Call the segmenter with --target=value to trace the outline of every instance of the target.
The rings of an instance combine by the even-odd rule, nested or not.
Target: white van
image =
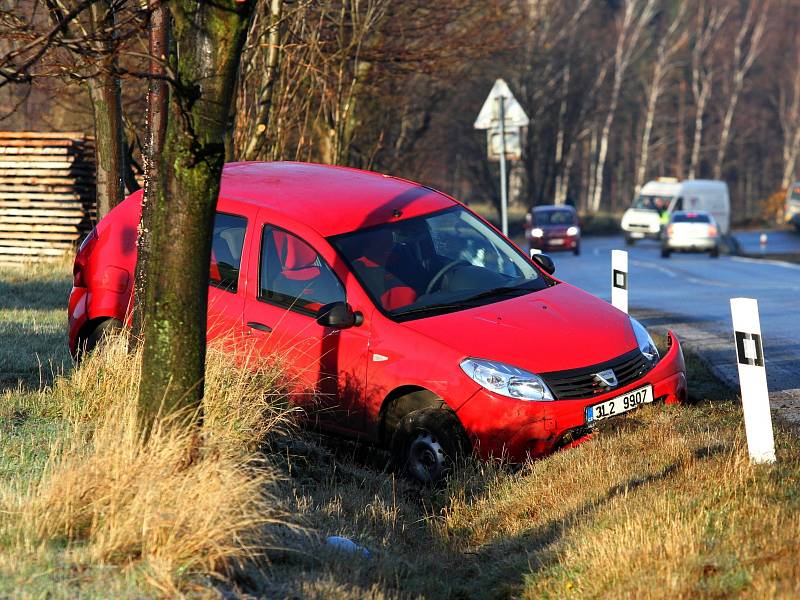
[[[713,180],[689,180],[679,181],[674,178],[660,178],[644,185],[632,206],[624,214],[621,225],[628,245],[634,244],[635,240],[645,238],[660,239],[662,226],[667,222],[671,213],[677,210],[708,212],[713,216],[722,234],[728,234],[730,226],[730,202],[727,184],[723,181]]]

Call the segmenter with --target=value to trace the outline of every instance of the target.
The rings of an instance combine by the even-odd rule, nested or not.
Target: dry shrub
[[[229,356],[212,347],[208,355],[204,424],[201,429],[176,426],[180,414],[163,418],[145,441],[140,434],[137,416],[137,397],[141,352],[128,354],[124,338],[110,340],[100,351],[89,357],[70,376],[57,381],[51,394],[69,425],[66,433],[53,445],[47,466],[25,491],[4,494],[1,508],[13,514],[13,531],[6,531],[21,550],[52,542],[66,542],[73,560],[87,564],[105,563],[144,568],[150,581],[164,594],[177,594],[200,575],[224,575],[227,566],[256,554],[263,544],[263,526],[283,520],[271,494],[277,475],[257,449],[270,436],[288,431],[291,416],[279,392],[280,367],[270,362],[257,369],[251,360],[234,367]]]

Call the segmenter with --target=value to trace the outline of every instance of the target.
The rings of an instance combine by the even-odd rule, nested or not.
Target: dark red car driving
[[[567,205],[539,205],[526,215],[525,234],[530,249],[534,249],[546,252],[557,250],[570,250],[576,255],[580,255],[580,244],[581,234],[578,216],[574,208]]]
[[[668,350],[662,357],[644,327],[606,302],[553,277],[553,264],[545,255],[532,258],[459,202],[430,188],[390,176],[344,168],[298,163],[238,163],[225,166],[213,232],[208,294],[209,337],[227,336],[247,342],[260,353],[284,355],[304,393],[297,395],[310,417],[323,429],[389,446],[410,474],[424,482],[440,478],[456,454],[473,450],[482,457],[506,456],[517,462],[582,440],[598,422],[650,402],[681,402],[687,395],[684,361],[678,341],[670,333]],[[141,196],[138,191],[109,213],[84,242],[77,255],[69,307],[69,342],[72,353],[94,344],[103,330],[129,322]]]

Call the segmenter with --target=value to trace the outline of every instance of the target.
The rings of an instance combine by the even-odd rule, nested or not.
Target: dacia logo
[[[616,387],[618,384],[618,380],[613,370],[612,369],[608,369],[595,374],[595,380],[599,383],[606,387]]]

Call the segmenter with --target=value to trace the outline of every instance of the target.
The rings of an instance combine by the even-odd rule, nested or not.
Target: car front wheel
[[[396,464],[400,471],[411,478],[425,485],[432,485],[441,482],[452,469],[456,461],[468,452],[469,444],[463,428],[455,415],[450,411],[438,408],[426,408],[409,412],[399,423],[392,440],[392,453]]]

